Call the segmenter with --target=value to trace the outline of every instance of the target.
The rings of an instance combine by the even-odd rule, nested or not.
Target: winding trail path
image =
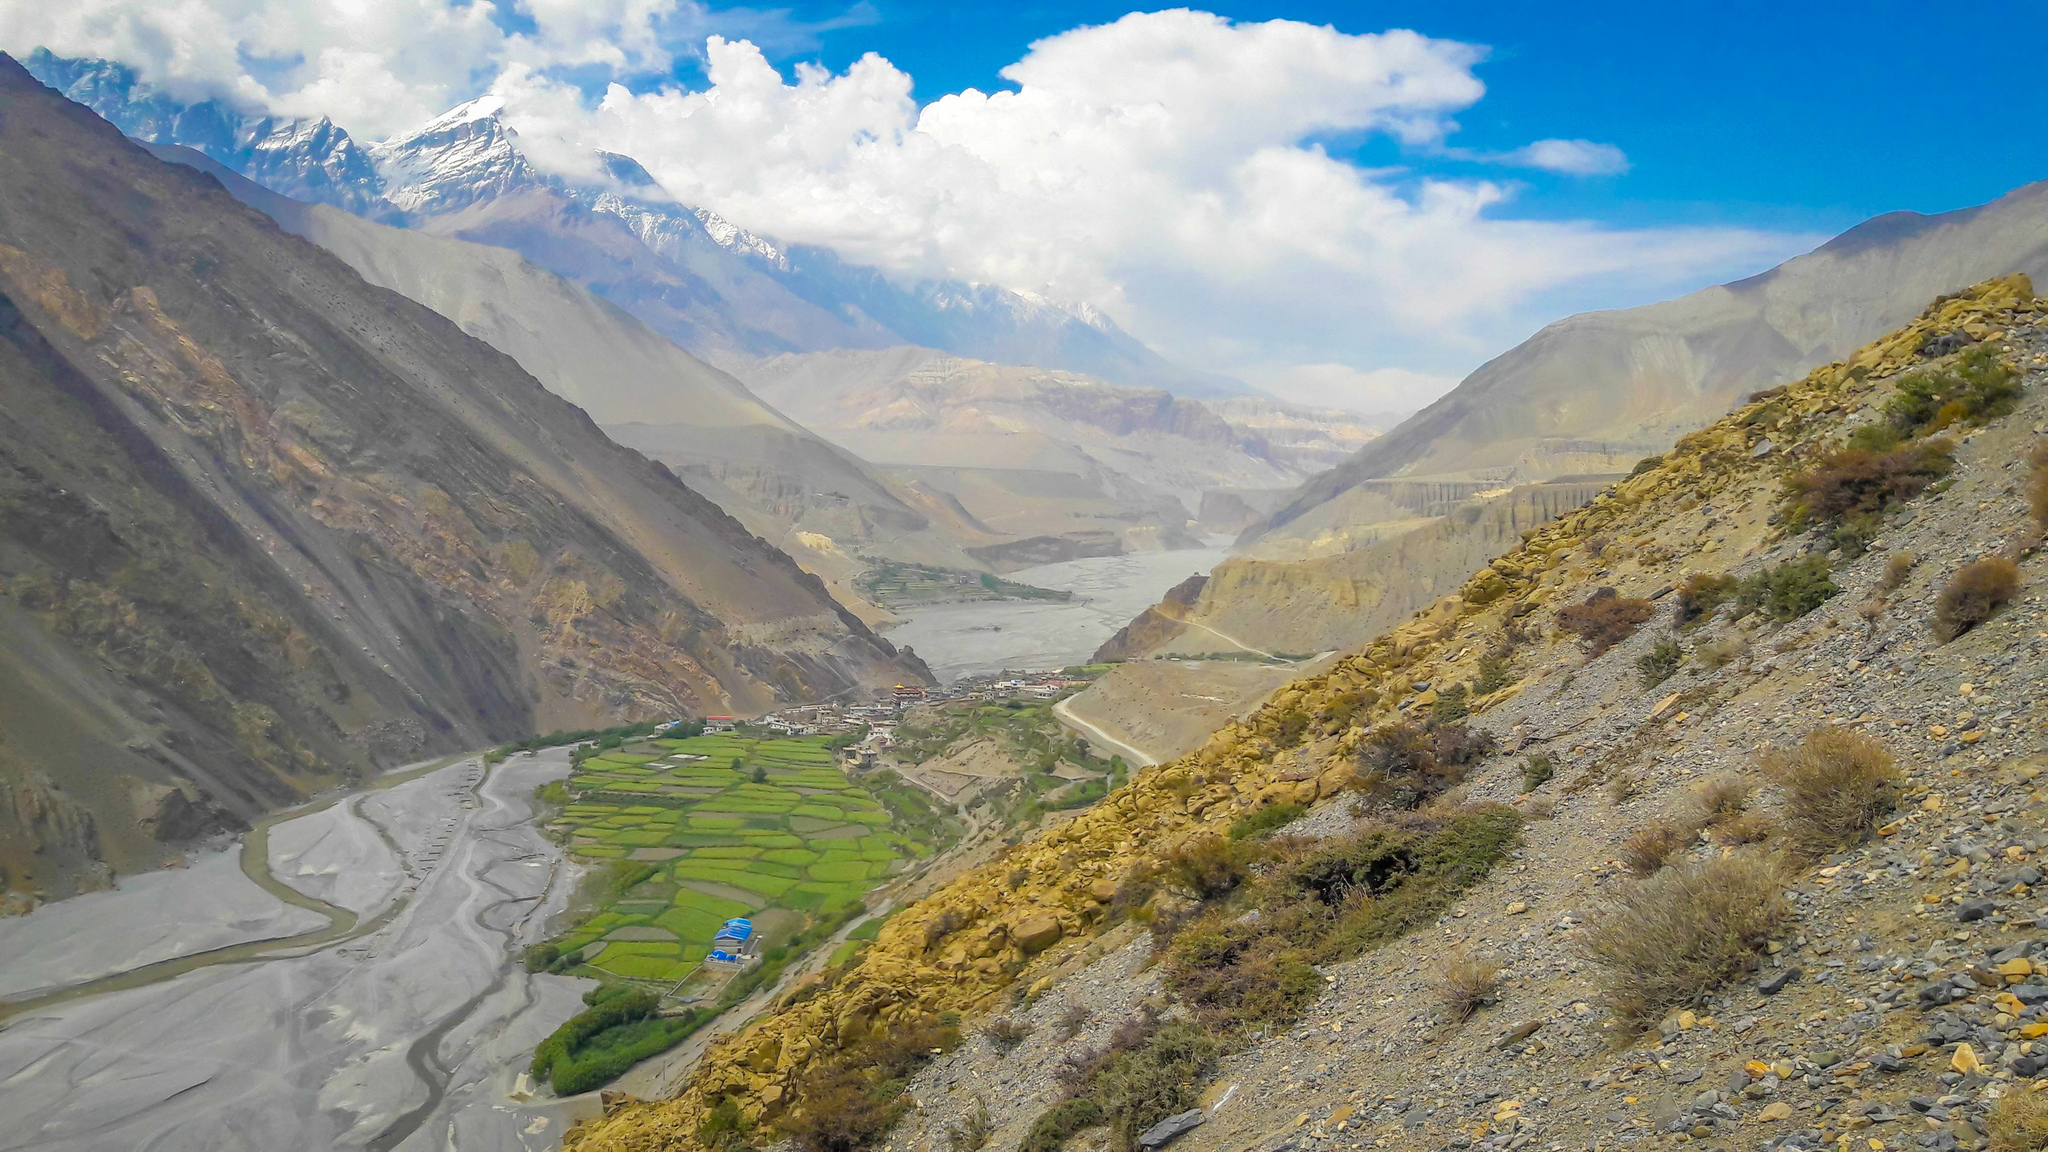
[[[1085,735],[1129,753],[1140,766],[1151,766],[1160,763],[1156,757],[1110,733],[1098,725],[1074,714],[1069,706],[1070,700],[1061,700],[1054,704],[1052,711],[1061,721],[1080,731]]]

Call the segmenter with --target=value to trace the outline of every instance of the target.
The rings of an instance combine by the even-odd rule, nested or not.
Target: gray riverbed
[[[566,900],[570,877],[558,850],[534,828],[531,793],[538,784],[567,774],[565,750],[509,760],[485,776],[478,761],[467,760],[383,791],[369,793],[272,829],[274,875],[303,892],[361,912],[381,912],[403,898],[404,908],[375,932],[310,952],[202,968],[159,984],[98,995],[23,1013],[0,1028],[0,1149],[298,1150],[331,1148],[508,1150],[556,1148],[565,1123],[559,1103],[526,1101],[523,1068],[535,1043],[579,1008],[584,981],[526,974],[514,959]],[[246,920],[277,914],[236,888],[227,901],[178,888],[177,880],[249,885],[245,877],[194,867],[148,889],[174,908],[227,907]],[[111,917],[74,917],[73,929],[115,951],[128,947],[123,923]]]
[[[1005,579],[1043,588],[1073,592],[1069,601],[1002,601],[941,604],[905,612],[906,621],[886,633],[893,644],[911,646],[943,682],[1007,669],[1040,671],[1083,663],[1102,643],[1189,575],[1208,572],[1229,553],[1225,546],[1166,552],[1141,552],[1045,565],[1008,574]]]

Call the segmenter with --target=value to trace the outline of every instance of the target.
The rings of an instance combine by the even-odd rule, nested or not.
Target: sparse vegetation
[[[937,1053],[948,1051],[958,1045],[958,1030],[927,1019],[923,1022],[905,1023],[864,1033],[808,1067],[795,1091],[796,1109],[779,1117],[779,1130],[804,1152],[857,1152],[880,1142],[909,1106],[904,1096],[908,1080]]]
[[[1070,999],[1055,1022],[1055,1034],[1063,1042],[1072,1041],[1085,1026],[1090,1016],[1090,1012],[1084,1004],[1077,1000]]]
[[[1347,838],[1300,847],[1270,868],[1229,904],[1213,909],[1178,933],[1167,956],[1167,987],[1198,1022],[1218,1036],[1244,1036],[1291,1022],[1321,993],[1322,981],[1311,965],[1353,957],[1431,920],[1496,864],[1515,844],[1522,820],[1512,809],[1499,805],[1475,805],[1395,815]]]
[[[1431,706],[1431,725],[1438,726],[1457,723],[1465,719],[1469,714],[1468,691],[1463,684],[1445,686]]]
[[[1656,642],[1650,651],[1637,657],[1635,663],[1642,685],[1646,688],[1654,687],[1668,679],[1678,671],[1682,657],[1680,646],[1674,639]]]
[[[949,1152],[977,1152],[987,1144],[994,1131],[995,1123],[984,1098],[977,1096],[973,1105],[960,1119],[946,1129],[946,1146]]]
[[[1396,808],[1413,808],[1461,782],[1472,764],[1493,750],[1496,742],[1490,733],[1457,722],[1429,729],[1398,721],[1375,728],[1358,751],[1352,786],[1364,793],[1370,801]]]
[[[1544,754],[1535,754],[1526,758],[1523,764],[1523,780],[1525,792],[1533,792],[1555,776],[1555,767],[1552,758]]]
[[[1492,999],[1499,985],[1501,968],[1499,964],[1456,951],[1445,959],[1434,983],[1434,991],[1446,1014],[1456,1021],[1467,1020]]]
[[[1698,830],[1685,828],[1669,820],[1657,820],[1639,829],[1624,840],[1619,856],[1625,868],[1637,876],[1648,876],[1664,868],[1671,858],[1693,841]]]
[[[982,1030],[983,1035],[999,1048],[1005,1051],[1015,1047],[1029,1037],[1031,1029],[1027,1023],[1005,1015],[999,1015],[984,1023]]]
[[[1193,1106],[1199,1095],[1198,1084],[1214,1065],[1220,1051],[1216,1041],[1185,1018],[1161,1021],[1154,1012],[1144,1011],[1119,1027],[1106,1048],[1072,1057],[1063,1072],[1067,1095],[1033,1123],[1019,1152],[1053,1152],[1078,1131],[1104,1122],[1109,1126],[1111,1147],[1122,1152],[1135,1148],[1137,1136],[1157,1121]]]
[[[1290,823],[1307,813],[1306,805],[1291,803],[1272,804],[1241,817],[1231,825],[1228,835],[1231,840],[1255,839],[1268,834]]]
[[[1938,639],[1947,643],[1991,618],[1999,608],[2013,599],[2020,585],[2018,568],[2011,560],[2001,556],[1981,558],[1959,569],[1942,590],[1937,599],[1933,628]]]
[[[1591,656],[1596,657],[1631,636],[1639,625],[1650,618],[1654,611],[1654,605],[1646,599],[1620,597],[1612,588],[1602,588],[1580,604],[1568,606],[1557,614],[1559,626],[1578,636]]]
[[[1733,576],[1716,573],[1694,573],[1679,585],[1677,592],[1676,620],[1682,626],[1696,624],[1711,616],[1723,604],[1734,599],[1740,582]]]
[[[1182,842],[1167,853],[1161,872],[1162,877],[1174,886],[1205,900],[1213,899],[1237,888],[1249,875],[1254,853],[1243,843],[1224,837],[1209,836]]]
[[[1851,529],[1874,536],[1877,518],[1926,491],[1927,487],[1954,469],[1953,443],[1939,439],[1900,445],[1881,452],[1853,446],[1826,455],[1790,480],[1788,491],[1796,522]]]
[[[1731,633],[1707,640],[1695,647],[1695,657],[1710,668],[1722,668],[1740,657],[1749,647],[1749,639],[1741,633]]]
[[[1622,1019],[1638,1026],[1658,1019],[1667,1010],[1698,1002],[1729,980],[1751,969],[1768,936],[1789,918],[1790,910],[1782,894],[1782,881],[1773,862],[1753,850],[1672,866],[1628,887],[1590,921],[1585,943],[1589,958],[1603,972],[1607,1002]]]
[[[1916,563],[1916,558],[1912,552],[1898,552],[1889,556],[1879,579],[1879,588],[1885,592],[1895,591],[1904,584]]]
[[[1750,778],[1735,772],[1722,771],[1712,774],[1693,786],[1692,791],[1702,819],[1706,824],[1713,825],[1734,817],[1745,811],[1755,790],[1755,785]]]
[[[2048,1095],[2016,1083],[1999,1097],[1989,1114],[1988,1131],[1991,1152],[2039,1152],[2048,1147]]]
[[[1809,732],[1798,748],[1765,756],[1762,767],[1777,781],[1783,796],[1784,821],[1794,845],[1811,854],[1820,855],[1861,839],[1894,806],[1904,778],[1890,752],[1874,738],[1845,729],[1825,726]]]
[[[2020,393],[2017,372],[2003,361],[1995,348],[1979,343],[1963,351],[1952,368],[1923,368],[1900,377],[1896,394],[1885,407],[1892,426],[1905,438],[1961,424],[1977,424],[2010,413]]]
[[[1477,665],[1477,677],[1473,683],[1472,690],[1475,695],[1485,696],[1497,691],[1513,682],[1511,657],[1504,647],[1492,650],[1480,656]]]
[[[1810,554],[1752,575],[1741,582],[1737,598],[1738,612],[1759,612],[1781,623],[1802,617],[1841,591],[1831,578],[1830,566],[1825,556]]]

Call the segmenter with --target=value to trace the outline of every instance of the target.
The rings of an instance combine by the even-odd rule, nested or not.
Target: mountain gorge
[[[194,834],[237,826],[307,793],[396,763],[553,727],[711,711],[747,711],[925,675],[836,603],[817,580],[658,465],[616,444],[507,357],[229,197],[214,179],[152,157],[99,118],[44,88],[10,59],[0,63],[0,294],[6,297],[0,380],[0,618],[10,637],[0,649],[0,758],[10,799],[0,831],[9,888],[55,896],[161,859]]]

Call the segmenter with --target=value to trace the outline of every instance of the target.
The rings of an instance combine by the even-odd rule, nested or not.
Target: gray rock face
[[[1167,1117],[1142,1133],[1138,1141],[1139,1147],[1150,1150],[1162,1147],[1182,1135],[1201,1125],[1206,1119],[1204,1112],[1199,1108]]]

